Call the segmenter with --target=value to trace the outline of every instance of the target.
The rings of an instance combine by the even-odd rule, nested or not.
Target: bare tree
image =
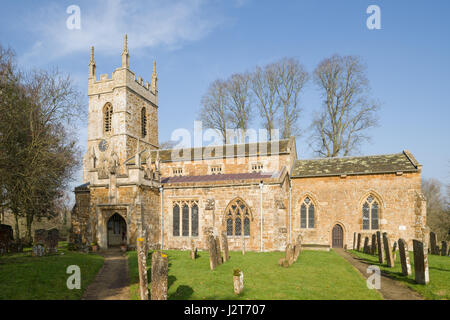
[[[221,80],[217,80],[212,83],[208,89],[207,93],[203,96],[202,101],[202,107],[200,113],[200,117],[205,127],[214,129],[219,133],[223,140],[223,143],[226,143],[226,139],[227,129],[229,128],[230,114],[226,103],[227,87],[226,83]]]
[[[300,134],[300,130],[298,126],[298,121],[301,109],[299,104],[300,94],[308,80],[309,76],[304,67],[296,60],[292,58],[285,58],[275,63],[273,67],[276,71],[277,75],[279,78],[279,84],[277,87],[277,93],[281,103],[280,127],[282,132],[282,138],[286,139]]]
[[[431,231],[435,232],[438,238],[442,240],[449,240],[450,222],[450,212],[448,204],[448,198],[446,199],[442,191],[442,186],[441,182],[435,179],[422,179],[422,192],[425,196],[427,200],[427,225],[430,227]]]
[[[74,171],[81,163],[81,154],[76,144],[75,125],[76,119],[85,115],[85,111],[81,102],[81,95],[75,88],[70,78],[62,75],[58,72],[34,71],[28,74],[23,74],[14,69],[2,68],[0,74],[10,74],[0,78],[0,93],[1,97],[0,112],[5,115],[0,121],[0,145],[2,182],[6,195],[8,206],[16,218],[16,236],[19,236],[18,221],[19,217],[25,217],[26,223],[26,241],[31,243],[31,227],[35,218],[55,216],[57,200],[63,196],[64,192],[72,178]]]
[[[251,83],[251,77],[249,73],[238,74],[234,74],[226,81],[226,96],[227,98],[226,103],[227,107],[231,114],[230,122],[233,126],[233,128],[238,130],[240,135],[240,142],[245,143],[245,134],[249,127],[251,120],[252,106]]]
[[[378,104],[369,99],[370,86],[366,74],[366,69],[358,57],[334,55],[330,58],[323,60],[314,71],[314,81],[320,89],[324,98],[324,105],[322,111],[316,115],[311,127],[313,132],[311,145],[318,155],[327,157],[346,156],[357,150],[361,143],[369,138],[364,132],[377,124],[377,116]]]
[[[280,83],[280,79],[277,72],[278,70],[275,64],[271,64],[262,68],[258,66],[252,74],[252,89],[257,101],[256,105],[263,120],[264,127],[268,132],[271,141],[274,137],[272,137],[273,132],[272,131],[275,127],[279,109],[280,109],[280,103],[277,92]]]

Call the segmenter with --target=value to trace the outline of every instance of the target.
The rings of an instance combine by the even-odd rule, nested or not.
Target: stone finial
[[[124,46],[122,54],[122,68],[129,68],[129,56],[128,45],[127,34],[125,34],[124,41]]]
[[[96,72],[96,68],[94,56],[94,46],[91,46],[91,50],[89,66],[89,79],[94,78],[95,80]]]
[[[156,95],[157,91],[157,83],[158,77],[157,79],[156,65],[156,61],[153,62],[153,66],[152,83],[152,90]]]

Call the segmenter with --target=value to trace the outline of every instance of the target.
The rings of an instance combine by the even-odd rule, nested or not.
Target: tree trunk
[[[32,237],[32,230],[33,216],[31,215],[27,215],[26,218],[26,232],[25,241],[27,245],[32,245],[33,240]]]
[[[18,213],[13,212],[15,219],[15,239],[16,241],[20,241],[20,237],[19,220]]]

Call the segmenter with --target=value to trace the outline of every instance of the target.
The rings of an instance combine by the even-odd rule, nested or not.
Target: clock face
[[[103,152],[107,150],[108,148],[108,143],[107,141],[103,139],[103,140],[100,141],[98,146],[100,151]]]

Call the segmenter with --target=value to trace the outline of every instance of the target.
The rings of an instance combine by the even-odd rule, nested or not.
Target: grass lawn
[[[230,252],[231,259],[226,263],[219,266],[215,271],[211,271],[209,265],[209,253],[205,251],[199,252],[200,257],[195,260],[191,260],[189,251],[170,251],[165,251],[169,257],[169,284],[168,299],[218,299],[222,300],[231,299],[283,299],[287,300],[304,299],[382,299],[380,294],[374,290],[369,290],[363,277],[346,261],[333,251],[328,252],[316,251],[303,251],[300,255],[298,261],[288,268],[283,268],[277,265],[279,259],[284,256],[284,252],[273,252],[265,253],[247,252],[244,257],[241,252]],[[131,299],[138,299],[139,278],[136,252],[132,250],[129,254],[129,267],[131,287]],[[233,280],[232,276],[234,268],[240,268],[244,274],[244,292],[236,297],[233,292]],[[148,262],[148,276],[150,282],[151,276],[151,251]]]
[[[412,275],[408,277],[402,276],[401,269],[400,254],[397,252],[394,268],[389,268],[385,265],[378,264],[378,255],[374,256],[353,250],[350,251],[355,256],[363,259],[371,264],[379,266],[382,272],[393,278],[402,282],[428,299],[450,299],[450,257],[445,257],[428,254],[429,270],[429,275],[430,281],[428,285],[417,284],[414,280],[414,259],[413,252],[410,252],[410,261],[412,269]]]
[[[61,241],[59,244],[58,254],[49,256],[39,257],[31,257],[31,248],[25,249],[23,253],[9,254],[0,257],[0,300],[53,300],[57,299],[66,300],[70,299],[73,300],[80,299],[84,291],[95,276],[103,264],[103,257],[95,254],[87,254],[70,251],[67,250],[67,243]],[[71,265],[79,265],[81,272],[81,290],[74,289],[70,291],[66,285],[66,281],[70,274],[66,274],[66,268]]]

